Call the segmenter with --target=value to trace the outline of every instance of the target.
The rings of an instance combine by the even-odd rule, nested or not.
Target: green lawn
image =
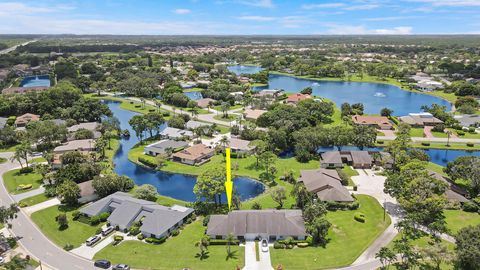
[[[410,136],[413,137],[424,137],[424,129],[422,128],[411,128],[410,131]]]
[[[432,130],[432,135],[437,138],[447,138],[447,134],[443,132],[433,132]]]
[[[5,158],[1,158],[0,156],[0,164],[7,162],[7,159]]]
[[[230,106],[228,110],[233,110],[242,108],[243,106],[239,104],[232,106]],[[222,111],[222,106],[220,105],[216,105],[218,106],[214,106],[213,109],[220,112]]]
[[[226,118],[223,117],[223,114],[218,114],[213,117],[214,119],[226,122],[230,122],[236,119],[237,119],[237,115],[232,114],[228,114],[228,117]]]
[[[344,166],[342,169],[342,171],[346,173],[349,177],[349,186],[355,186],[355,184],[352,180],[351,177],[353,176],[357,176],[359,175],[357,171],[351,167],[349,166]]]
[[[40,194],[32,197],[27,198],[20,201],[19,203],[22,207],[26,207],[41,203],[51,199],[53,199],[48,197],[44,194]]]
[[[357,195],[360,205],[360,209],[353,211],[337,211],[327,213],[327,219],[333,224],[328,235],[329,241],[325,248],[321,247],[316,247],[300,248],[289,250],[271,249],[271,254],[272,264],[274,267],[280,264],[283,265],[284,269],[293,270],[297,269],[301,270],[306,269],[321,269],[339,267],[349,265],[388,227],[391,221],[387,214],[387,220],[383,222],[383,209],[379,203],[372,197],[364,195]],[[366,223],[360,223],[353,219],[354,213],[358,211],[363,212],[366,216]]]
[[[445,174],[443,170],[444,168],[444,167],[434,163],[430,162],[429,162],[427,166],[427,170],[428,169],[441,174],[446,176],[446,172]]]
[[[431,144],[427,146],[422,145],[421,142],[416,142],[410,144],[412,148],[432,149],[440,149],[461,150],[480,150],[480,144],[474,144],[473,146],[469,146],[468,147],[466,143],[452,143],[448,146],[447,147],[446,142],[437,143],[433,142],[428,142]]]
[[[0,147],[0,152],[15,152],[16,147],[20,144],[14,144],[16,145],[11,145],[7,147],[4,148]]]
[[[7,172],[3,175],[4,183],[8,192],[10,193],[17,194],[29,191],[38,188],[42,183],[40,174],[34,172],[25,174],[19,174],[20,169],[16,169]],[[17,186],[21,184],[32,184],[32,188],[25,190],[17,190]]]
[[[196,256],[200,248],[195,247],[194,243],[199,240],[204,234],[206,227],[202,226],[201,221],[197,221],[184,228],[178,236],[167,239],[165,243],[158,245],[149,244],[136,241],[126,241],[115,247],[111,245],[108,246],[95,255],[94,259],[107,259],[115,263],[125,263],[134,268],[165,270],[168,269],[181,269],[188,268],[198,270],[225,269],[234,269],[238,266],[241,268],[244,264],[244,247],[232,246],[232,249],[235,253],[233,258],[227,259],[225,246],[208,246],[208,258],[202,260]]]
[[[71,244],[75,247],[80,246],[87,239],[95,234],[98,228],[104,224],[100,224],[96,226],[91,226],[88,224],[78,221],[74,221],[72,218],[72,212],[77,209],[73,208],[69,208],[62,206],[53,206],[37,212],[35,212],[31,215],[31,218],[45,235],[51,240],[59,246],[63,248],[67,244]],[[68,228],[64,230],[59,230],[55,218],[61,212],[66,213],[68,220]]]
[[[474,226],[480,224],[480,214],[476,213],[467,212],[460,210],[445,210],[444,212],[447,224],[447,226],[451,232],[452,235],[454,235],[462,228],[470,225]]]

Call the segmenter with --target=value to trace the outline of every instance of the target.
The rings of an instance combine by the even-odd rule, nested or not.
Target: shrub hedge
[[[355,212],[354,219],[355,220],[359,222],[364,223],[365,223],[365,217],[364,213],[358,212],[356,214]]]

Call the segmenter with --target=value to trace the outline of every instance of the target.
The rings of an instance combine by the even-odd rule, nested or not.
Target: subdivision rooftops
[[[188,160],[195,160],[211,154],[215,151],[215,150],[203,144],[195,144],[195,145],[180,151],[172,155],[175,157]]]
[[[235,210],[225,215],[211,215],[208,225],[207,232],[208,235],[220,235],[225,236],[231,233],[236,236],[243,236],[246,234],[262,234],[288,236],[306,236],[305,226],[301,210]]]

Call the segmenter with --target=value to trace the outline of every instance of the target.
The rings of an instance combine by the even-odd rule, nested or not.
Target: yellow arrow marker
[[[233,183],[231,177],[231,165],[230,152],[230,148],[225,148],[226,153],[226,179],[225,186],[228,204],[229,209],[231,208],[231,204],[233,188]]]

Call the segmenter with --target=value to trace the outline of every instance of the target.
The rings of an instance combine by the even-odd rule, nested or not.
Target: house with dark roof
[[[321,154],[321,167],[324,168],[343,168],[343,162],[339,151],[328,151],[330,152],[325,152]]]
[[[86,216],[97,216],[106,212],[111,213],[106,222],[122,231],[127,231],[135,223],[140,222],[140,232],[146,237],[160,238],[168,235],[174,230],[181,226],[193,212],[193,209],[176,205],[169,207],[160,205],[154,202],[133,198],[129,194],[122,192],[117,192],[88,205],[79,211]]]
[[[333,170],[321,168],[322,169],[306,170],[302,170],[300,178],[297,181],[304,184],[307,190],[312,193],[316,194],[320,200],[325,201],[348,202],[353,202],[354,199],[349,192],[341,183],[341,179],[339,175],[336,170]]]
[[[160,154],[164,154],[168,151],[166,150],[171,148],[172,152],[176,152],[188,146],[188,142],[184,141],[178,141],[166,139],[158,142],[153,143],[145,147],[144,151],[147,155],[156,156]]]
[[[373,159],[369,152],[367,151],[351,151],[350,153],[352,161],[351,165],[355,168],[360,169],[368,169],[372,167],[373,163]]]
[[[230,233],[239,240],[268,239],[272,241],[292,237],[301,241],[307,237],[304,221],[301,210],[276,210],[235,210],[230,212],[226,215],[211,215],[207,228],[206,234],[213,239],[225,239]]]
[[[439,173],[429,170],[428,171],[429,176],[442,181],[448,184],[448,188],[445,193],[445,195],[449,201],[454,201],[462,203],[466,202],[469,200],[465,197],[468,196],[468,192],[464,189],[456,185],[455,184],[452,180],[445,176]]]

